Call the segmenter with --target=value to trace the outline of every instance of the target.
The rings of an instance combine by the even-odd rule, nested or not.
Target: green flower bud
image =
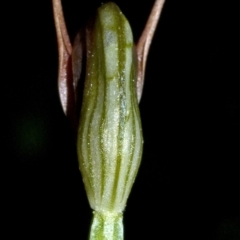
[[[95,21],[87,40],[87,67],[82,109],[81,112],[77,146],[78,152],[79,164],[89,201],[92,208],[95,212],[91,231],[90,235],[90,239],[123,239],[122,227],[122,212],[124,209],[141,161],[143,140],[136,91],[135,75],[136,73],[133,56],[133,39],[131,29],[128,22],[117,6],[113,3],[108,3],[103,5],[98,9]],[[112,229],[112,234],[113,238],[109,238],[103,234],[106,229]]]

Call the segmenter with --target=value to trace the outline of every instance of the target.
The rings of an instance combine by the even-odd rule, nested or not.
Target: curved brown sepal
[[[65,114],[69,119],[71,123],[74,130],[78,129],[77,128],[77,119],[76,108],[77,96],[76,91],[81,72],[82,66],[82,44],[80,36],[78,34],[72,47],[66,27],[61,2],[61,0],[52,0],[53,6],[54,18],[57,36],[58,46],[59,60],[58,81],[58,85],[59,95],[62,107]]]
[[[66,116],[67,115],[68,115],[70,105],[73,101],[73,90],[72,81],[73,81],[72,77],[71,56],[72,52],[72,48],[67,31],[64,18],[62,9],[61,0],[53,0],[53,6],[54,18],[57,36],[58,46],[59,61],[59,65],[58,70],[59,68],[58,77],[58,84],[59,94],[63,110]]]
[[[137,49],[138,74],[137,72],[137,89],[138,101],[139,103],[141,99],[144,82],[144,78],[145,72],[146,62],[150,46],[159,18],[162,11],[165,0],[156,0],[153,7],[141,36],[137,44],[136,51]]]

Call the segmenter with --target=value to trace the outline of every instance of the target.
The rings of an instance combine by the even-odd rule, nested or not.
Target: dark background
[[[140,107],[145,142],[142,163],[124,214],[125,239],[155,239],[174,240],[180,238],[187,239],[240,240],[240,201],[239,192],[240,186],[239,163],[240,108],[239,71],[239,40],[236,35],[239,31],[237,5],[232,1],[208,1],[204,4],[199,1],[179,1],[167,0],[149,54],[143,95]],[[4,14],[2,40],[7,42],[2,44],[2,58],[4,63],[2,67],[2,107],[4,123],[2,129],[4,143],[2,154],[1,169],[3,178],[2,209],[8,237],[15,236],[27,239],[46,238],[87,239],[91,217],[91,213],[84,190],[78,166],[74,142],[71,137],[69,125],[61,109],[57,89],[57,49],[51,1],[11,1],[8,6],[3,3],[1,9]],[[101,1],[62,0],[71,40],[79,28],[101,3]],[[116,2],[128,19],[132,27],[135,39],[139,37],[154,1],[147,0],[139,1],[120,0]]]

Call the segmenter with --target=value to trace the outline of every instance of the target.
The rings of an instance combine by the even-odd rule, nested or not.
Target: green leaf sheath
[[[133,59],[133,39],[131,29],[128,22],[117,6],[113,3],[108,3],[102,5],[98,10],[92,30],[88,35],[87,42],[87,68],[83,99],[78,136],[78,155],[80,168],[88,197],[91,206],[94,211],[102,216],[107,216],[119,214],[123,211],[139,167],[141,159],[143,142],[140,118],[136,92],[135,73],[136,70]],[[93,223],[97,221],[94,216]]]

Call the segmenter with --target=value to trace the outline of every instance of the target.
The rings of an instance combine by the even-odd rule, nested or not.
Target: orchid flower
[[[149,49],[158,20],[165,0],[156,0],[145,28],[136,46],[134,45],[131,27],[126,18],[116,4],[111,2],[101,5],[97,11],[94,21],[86,27],[86,29],[77,35],[73,45],[70,42],[65,24],[60,0],[53,0],[54,15],[57,34],[59,57],[59,75],[58,82],[60,99],[64,113],[69,119],[76,134],[79,165],[89,202],[94,214],[90,232],[90,240],[123,240],[123,212],[141,161],[143,142],[141,123],[138,104],[141,98],[143,87],[146,62]],[[83,61],[86,61],[86,69],[83,98],[80,116],[77,112],[78,98],[78,84],[82,74]]]

